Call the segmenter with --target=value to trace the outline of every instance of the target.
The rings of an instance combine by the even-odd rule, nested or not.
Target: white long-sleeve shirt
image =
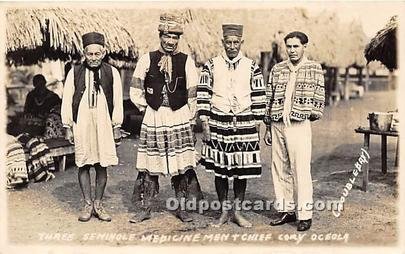
[[[99,162],[104,167],[117,164],[118,162],[113,134],[113,126],[118,126],[122,124],[123,118],[123,104],[121,79],[118,70],[112,66],[113,82],[113,110],[111,118],[108,109],[107,101],[101,86],[100,87],[100,92],[96,94],[96,98],[92,97],[94,93],[93,79],[93,72],[86,69],[85,74],[85,90],[79,105],[78,114],[76,123],[74,123],[72,109],[73,95],[75,90],[74,81],[74,69],[70,70],[66,79],[62,99],[62,105],[61,112],[62,122],[64,126],[68,126],[73,128],[75,148],[75,155],[76,165],[80,167],[86,164],[92,165]]]
[[[150,62],[150,57],[148,53],[141,56],[137,64],[134,72],[132,81],[130,89],[130,98],[133,103],[137,106],[140,111],[144,111],[147,105],[145,97],[145,93],[143,83],[145,79],[146,75],[149,70]],[[194,60],[188,55],[185,66],[186,78],[186,85],[188,92],[188,104],[190,111],[192,120],[195,121],[196,107],[196,92],[198,81],[198,74],[196,69]]]

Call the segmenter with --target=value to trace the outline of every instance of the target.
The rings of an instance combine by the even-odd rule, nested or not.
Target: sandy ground
[[[202,245],[242,243],[246,244],[283,245],[294,246],[298,244],[331,246],[349,246],[366,245],[391,246],[396,244],[398,233],[397,229],[398,199],[397,169],[394,165],[396,138],[388,138],[388,172],[385,176],[381,172],[379,137],[372,136],[371,141],[370,181],[368,193],[361,190],[361,174],[357,179],[345,202],[345,209],[338,219],[328,210],[314,212],[313,225],[309,231],[298,235],[294,224],[272,227],[267,224],[276,215],[273,209],[262,211],[249,211],[245,214],[255,225],[249,229],[244,229],[231,222],[220,228],[213,228],[209,224],[219,216],[219,212],[210,210],[203,213],[193,213],[194,222],[183,224],[170,212],[165,209],[165,200],[175,194],[170,185],[170,178],[160,177],[161,191],[151,220],[132,225],[128,221],[135,209],[130,201],[137,172],[134,168],[137,140],[126,138],[118,149],[121,164],[108,170],[109,177],[104,199],[105,207],[112,213],[113,221],[109,223],[99,221],[95,218],[85,224],[77,221],[78,212],[82,205],[81,195],[77,180],[77,171],[73,166],[62,172],[56,172],[56,178],[49,182],[31,184],[25,189],[8,191],[8,237],[11,244],[56,244],[105,245],[116,246],[120,245],[157,244],[147,236],[156,235],[155,240],[170,244],[185,244],[177,241],[188,241],[193,237],[194,242],[186,244]],[[327,108],[323,120],[313,124],[313,145],[312,168],[314,191],[314,200],[338,200],[350,178],[363,143],[363,136],[355,133],[354,128],[367,125],[367,113],[371,111],[388,111],[396,108],[395,91],[367,93],[364,98],[341,102],[336,106]],[[249,180],[246,198],[252,200],[274,200],[274,194],[269,165],[271,149],[262,142],[263,173],[261,179]],[[206,200],[211,201],[216,199],[213,177],[198,166],[197,172]],[[169,241],[165,241],[167,236],[173,236]]]

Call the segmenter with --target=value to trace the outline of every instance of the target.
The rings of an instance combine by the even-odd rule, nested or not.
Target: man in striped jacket
[[[259,134],[260,124],[264,116],[265,107],[265,87],[262,74],[257,64],[252,60],[244,56],[240,51],[243,41],[242,36],[243,26],[238,24],[223,24],[223,38],[222,42],[225,50],[223,54],[211,59],[204,65],[197,91],[197,106],[203,127],[203,140],[201,164],[205,167],[207,171],[215,173],[215,185],[218,197],[222,205],[222,214],[214,226],[220,226],[228,221],[228,212],[232,206],[228,199],[228,180],[233,179],[235,200],[233,205],[235,209],[234,220],[240,227],[251,227],[252,225],[246,218],[242,216],[240,203],[244,201],[247,182],[247,179],[261,177],[261,166],[259,140]]]
[[[289,59],[277,64],[272,68],[266,90],[267,105],[266,114],[264,121],[267,127],[264,139],[267,145],[272,145],[272,174],[276,198],[275,207],[280,213],[280,217],[269,224],[274,226],[297,221],[295,210],[297,208],[298,221],[297,230],[302,231],[308,230],[311,226],[312,221],[313,191],[310,168],[311,158],[311,122],[320,119],[323,112],[325,100],[324,80],[322,68],[318,63],[307,59],[305,54],[308,38],[304,33],[296,31],[288,34],[284,39]],[[294,193],[298,199],[294,202]]]

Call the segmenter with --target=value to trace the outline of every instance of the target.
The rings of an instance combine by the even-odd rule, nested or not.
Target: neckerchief
[[[232,69],[235,70],[237,66],[238,65],[240,60],[243,56],[243,55],[240,51],[237,56],[231,60],[231,58],[230,60],[226,54],[226,52],[225,51],[222,55],[222,56],[226,63],[229,71],[230,70]]]
[[[159,51],[164,54],[161,58],[159,62],[158,61],[158,65],[160,68],[160,72],[164,74],[165,78],[166,84],[170,84],[172,80],[172,56],[177,54],[179,52],[176,47],[176,50],[169,54],[168,53],[164,51],[162,47],[161,48],[160,46]]]
[[[100,87],[101,83],[100,82],[99,71],[101,67],[101,63],[99,66],[95,67],[90,67],[86,61],[84,62],[84,66],[88,69],[93,72],[94,84],[95,89],[97,93],[100,91]]]

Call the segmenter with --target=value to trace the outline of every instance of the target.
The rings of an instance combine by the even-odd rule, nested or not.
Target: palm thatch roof
[[[284,47],[283,38],[289,31],[300,30],[306,33],[310,39],[308,50],[309,57],[330,66],[344,67],[354,64],[361,66],[366,64],[363,53],[367,38],[360,24],[353,21],[350,25],[340,22],[336,14],[324,12],[316,16],[310,16],[306,10],[301,8],[290,8],[288,9],[194,9],[172,10],[146,9],[116,10],[128,29],[134,39],[139,55],[155,49],[159,46],[157,27],[160,13],[166,11],[177,12],[183,15],[186,21],[185,31],[179,45],[180,50],[192,55],[198,64],[202,64],[210,58],[222,52],[221,40],[222,36],[221,24],[227,22],[236,22],[244,24],[244,44],[242,50],[249,57],[259,61],[260,51],[270,51],[273,43],[277,43],[282,58],[286,58]]]
[[[249,57],[259,61],[260,52],[271,50],[274,43],[278,46],[281,58],[286,58],[284,47],[283,38],[289,31],[300,30],[308,34],[310,41],[308,48],[309,57],[330,66],[336,66],[345,67],[349,65],[356,64],[361,66],[365,64],[363,53],[366,37],[359,23],[342,24],[334,13],[323,12],[317,16],[310,16],[306,10],[301,8],[277,9],[183,9],[178,10],[162,9],[140,9],[90,10],[50,8],[47,9],[8,9],[7,14],[7,57],[9,64],[33,64],[46,58],[63,60],[78,57],[82,51],[81,36],[85,32],[97,30],[106,34],[106,41],[111,63],[119,67],[126,67],[133,66],[139,55],[158,48],[159,42],[157,27],[160,13],[167,11],[180,13],[184,18],[186,22],[185,30],[179,45],[180,50],[192,55],[198,64],[202,64],[212,57],[222,52],[221,39],[222,35],[221,24],[225,22],[238,22],[244,24],[244,44],[242,50]]]
[[[366,58],[368,62],[375,60],[382,62],[388,69],[392,70],[397,68],[397,36],[398,18],[397,16],[393,16],[385,27],[378,32],[375,37],[371,39],[370,43],[366,47],[364,53]]]
[[[87,32],[96,31],[103,33],[106,39],[106,45],[109,61],[117,67],[130,66],[136,57],[133,46],[134,42],[129,33],[118,19],[117,15],[114,11],[108,10],[100,10],[56,8],[36,9],[32,8],[20,9],[7,9],[6,15],[7,25],[6,30],[7,60],[8,64],[19,65],[28,65],[35,64],[48,58],[53,60],[57,59],[66,60],[73,58],[79,59],[82,52],[82,46],[81,35]]]

